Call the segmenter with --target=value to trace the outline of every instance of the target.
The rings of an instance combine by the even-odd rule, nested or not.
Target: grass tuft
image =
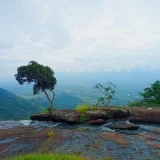
[[[48,133],[48,137],[52,137],[52,139],[55,135],[56,134],[52,131],[49,131]]]
[[[60,154],[62,155],[56,154],[27,154],[29,155],[24,155],[9,159],[10,160],[88,160],[84,158],[79,156],[73,155],[67,155],[63,154],[65,155]]]
[[[76,109],[77,111],[84,114],[85,113],[88,111],[93,109],[95,107],[85,104],[83,104],[76,107]]]

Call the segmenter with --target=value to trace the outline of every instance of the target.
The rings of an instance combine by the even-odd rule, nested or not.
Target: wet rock
[[[132,123],[120,122],[114,122],[109,125],[107,126],[111,129],[115,129],[126,130],[124,129],[131,130],[136,130],[140,127],[139,126]]]
[[[80,113],[74,110],[56,110],[58,111],[54,111],[52,116],[52,120],[54,121],[63,122],[70,123],[74,123],[78,122],[80,117]]]
[[[87,123],[90,125],[100,125],[105,124],[105,120],[103,119],[99,119],[95,120],[92,120]]]

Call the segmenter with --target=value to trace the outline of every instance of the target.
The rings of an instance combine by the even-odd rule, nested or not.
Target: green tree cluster
[[[145,88],[144,91],[139,94],[141,98],[142,99],[129,103],[130,106],[155,106],[160,105],[160,81],[158,80],[157,80],[152,84],[151,83],[150,87]]]

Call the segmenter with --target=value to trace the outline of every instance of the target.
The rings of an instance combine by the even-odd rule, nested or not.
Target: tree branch
[[[55,94],[53,90],[49,90],[53,93],[52,101],[51,99],[52,103],[55,97]]]

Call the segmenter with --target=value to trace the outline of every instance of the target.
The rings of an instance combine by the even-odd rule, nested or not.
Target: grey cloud
[[[75,71],[79,72],[92,71],[118,71],[132,69],[147,69],[151,68],[158,69],[160,65],[157,59],[160,59],[160,34],[159,30],[160,24],[159,18],[160,12],[157,6],[160,2],[156,0],[152,3],[148,0],[132,0],[130,1],[126,0],[122,1],[112,0],[114,1],[106,0],[75,0],[61,0],[57,1],[43,0],[16,0],[12,1],[8,0],[0,0],[0,50],[4,50],[0,52],[1,62],[9,60],[11,65],[7,68],[15,67],[17,61],[20,62],[27,62],[30,60],[35,60],[39,62],[52,67],[57,71]]]

